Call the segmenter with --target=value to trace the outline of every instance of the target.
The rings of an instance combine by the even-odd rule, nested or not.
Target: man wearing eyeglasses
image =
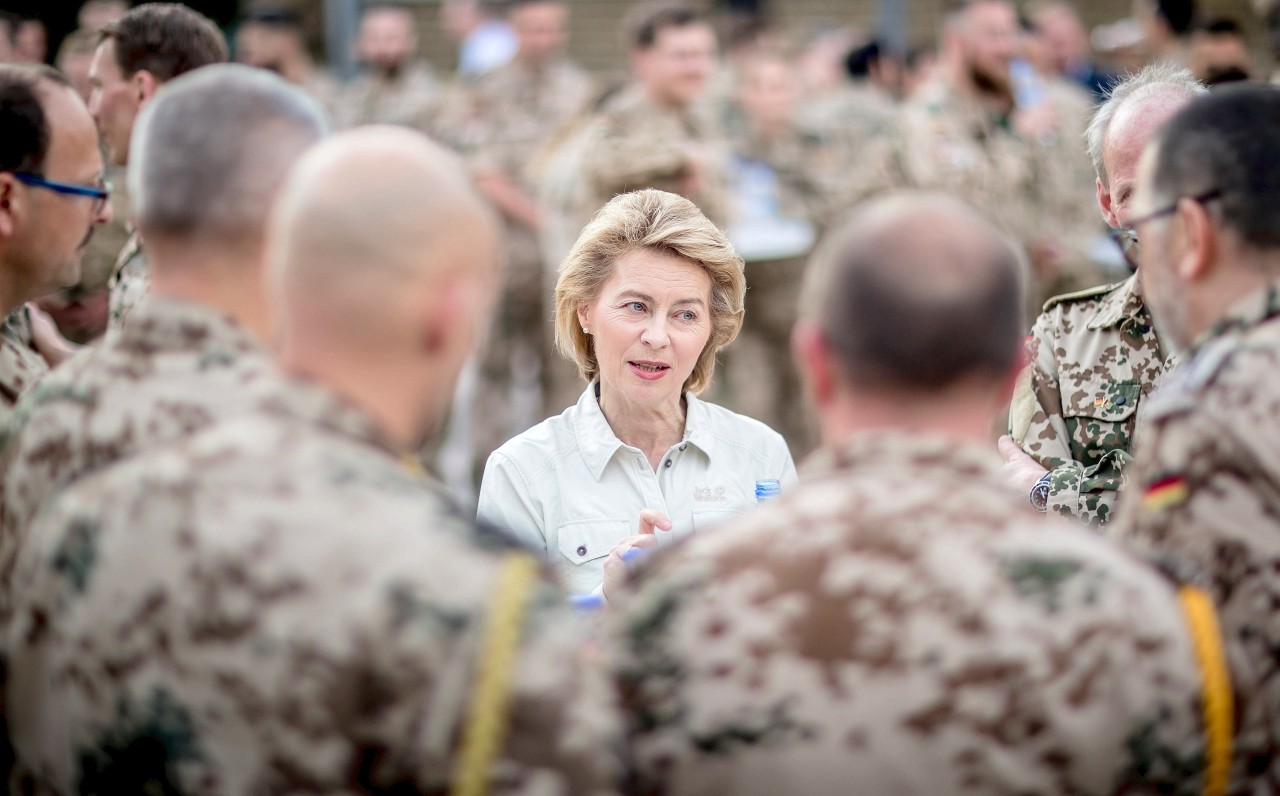
[[[1125,281],[1057,297],[1046,303],[1028,341],[1029,367],[1021,377],[1010,408],[1010,435],[999,442],[1009,477],[1027,494],[1034,508],[1076,518],[1098,527],[1112,519],[1118,494],[1123,487],[1140,403],[1174,365],[1174,356],[1149,315],[1136,274]],[[1186,69],[1159,63],[1116,85],[1096,112],[1087,133],[1087,147],[1097,174],[1097,202],[1130,267],[1137,270],[1138,235],[1130,214],[1139,157],[1147,143],[1165,121],[1206,89]]]
[[[1143,241],[1140,257],[1143,289],[1163,333],[1182,351],[1182,362],[1150,400],[1131,473],[1129,492],[1112,533],[1121,541],[1167,560],[1181,560],[1206,583],[1219,609],[1224,633],[1238,641],[1249,671],[1262,685],[1267,699],[1243,702],[1243,720],[1267,720],[1279,740],[1275,717],[1280,709],[1280,444],[1280,178],[1275,165],[1280,162],[1280,92],[1267,85],[1217,89],[1171,119],[1142,157],[1131,224]],[[1267,772],[1271,787],[1252,792],[1276,792],[1280,761],[1256,760],[1252,770]]]
[[[211,20],[178,3],[148,3],[133,9],[103,29],[90,66],[89,79],[92,89],[90,108],[110,157],[116,166],[127,167],[130,157],[130,139],[137,117],[164,83],[193,69],[227,60],[228,51],[221,33]],[[136,233],[130,237],[117,261],[110,285],[111,294],[108,334],[117,334],[124,319],[147,293],[149,285],[141,238]]]
[[[103,166],[92,117],[65,77],[46,67],[0,65],[0,210],[0,426],[20,396],[48,369],[45,361],[32,343],[31,320],[23,304],[77,282],[80,274],[80,260],[95,226],[112,218],[102,177]]]

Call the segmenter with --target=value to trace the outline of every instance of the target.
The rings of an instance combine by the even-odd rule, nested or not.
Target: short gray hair
[[[1166,91],[1172,94],[1183,93],[1188,99],[1209,93],[1207,87],[1198,81],[1190,70],[1175,63],[1166,61],[1151,64],[1111,86],[1104,101],[1096,110],[1084,134],[1087,152],[1091,160],[1098,178],[1104,187],[1110,185],[1103,158],[1103,149],[1108,128],[1111,122],[1123,106]]]
[[[179,77],[166,84],[144,110],[133,133],[128,181],[138,225],[144,230],[177,237],[218,236],[226,239],[262,236],[271,204],[296,156],[326,133],[328,124],[318,103],[274,74],[237,64],[210,65]]]

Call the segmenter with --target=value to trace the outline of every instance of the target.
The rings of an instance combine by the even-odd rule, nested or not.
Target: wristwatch
[[[1032,507],[1037,511],[1043,513],[1047,511],[1048,501],[1052,476],[1052,472],[1047,472],[1039,479],[1031,489],[1029,495],[1029,500]]]

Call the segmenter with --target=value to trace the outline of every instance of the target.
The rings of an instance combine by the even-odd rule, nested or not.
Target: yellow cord
[[[452,796],[481,796],[486,793],[491,765],[503,746],[508,724],[509,683],[514,664],[529,595],[537,575],[537,562],[529,555],[511,555],[503,561],[487,625],[478,681],[474,688],[462,744],[456,763]]]
[[[1225,656],[1220,628],[1212,600],[1203,590],[1184,585],[1179,591],[1179,601],[1190,628],[1198,663],[1203,679],[1203,709],[1206,739],[1205,796],[1221,796],[1226,793],[1229,777],[1232,752],[1234,712],[1233,697],[1230,675]]]
[[[427,472],[420,460],[413,455],[408,453],[401,454],[401,463],[405,470],[415,477],[422,478],[427,476]]]

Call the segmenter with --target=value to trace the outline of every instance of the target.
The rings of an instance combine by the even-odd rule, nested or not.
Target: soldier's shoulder
[[[1042,312],[1049,313],[1058,308],[1065,310],[1080,310],[1090,308],[1117,291],[1124,289],[1128,280],[1123,280],[1118,282],[1099,285],[1084,289],[1055,296],[1046,301],[1042,307]]]

